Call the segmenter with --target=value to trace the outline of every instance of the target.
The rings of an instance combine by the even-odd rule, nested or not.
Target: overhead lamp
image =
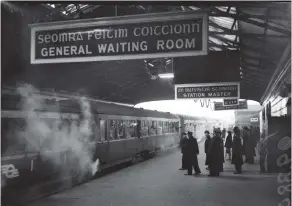
[[[165,73],[161,74],[158,74],[159,77],[165,79],[174,78],[174,73]]]
[[[147,63],[152,67],[153,67],[155,66],[151,63]]]

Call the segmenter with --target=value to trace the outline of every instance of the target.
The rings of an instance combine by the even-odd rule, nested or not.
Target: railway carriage
[[[42,108],[36,109],[29,111],[23,110],[20,104],[21,98],[14,94],[2,94],[1,129],[2,181],[5,182],[4,186],[10,188],[20,187],[27,188],[27,186],[33,185],[58,179],[70,178],[75,181],[79,182],[91,176],[89,168],[80,167],[82,159],[75,150],[76,148],[80,150],[80,146],[76,147],[72,142],[67,140],[68,147],[64,146],[64,142],[61,132],[57,138],[55,132],[52,138],[46,138],[45,141],[41,141],[41,137],[29,141],[18,134],[25,131],[28,123],[26,120],[28,115],[38,117],[40,122],[45,122],[46,126],[45,130],[54,131],[54,122],[59,122],[58,127],[63,127],[68,129],[70,135],[75,135],[72,132],[72,125],[79,126],[84,121],[85,117],[82,106],[77,99],[57,100],[46,100]],[[179,142],[181,132],[188,130],[201,133],[206,127],[207,123],[206,119],[195,117],[174,115],[174,114],[141,109],[93,100],[89,102],[91,110],[90,125],[90,135],[86,140],[81,140],[83,149],[82,154],[88,152],[92,163],[98,160],[99,164],[92,164],[94,171],[104,169],[121,163],[135,160],[138,157],[146,158],[155,153],[177,146]],[[63,144],[63,148],[59,146]]]

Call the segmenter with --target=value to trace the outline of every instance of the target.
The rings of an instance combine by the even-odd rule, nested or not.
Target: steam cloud
[[[94,145],[91,139],[93,134],[93,120],[89,103],[86,98],[80,98],[81,112],[83,118],[78,121],[66,120],[62,117],[59,106],[50,106],[44,102],[44,100],[35,94],[39,91],[30,85],[24,85],[18,88],[18,92],[22,97],[22,101],[21,105],[22,109],[25,113],[26,126],[20,135],[27,141],[27,149],[30,151],[40,151],[43,157],[51,162],[57,169],[66,170],[70,165],[81,177],[91,171],[92,176],[97,172],[99,164],[99,159],[93,162],[92,158],[94,150]],[[39,112],[33,112],[36,110],[43,109],[46,108],[55,113],[54,117],[43,116],[45,113],[40,116]],[[65,166],[60,154],[66,154],[66,160],[67,164]]]

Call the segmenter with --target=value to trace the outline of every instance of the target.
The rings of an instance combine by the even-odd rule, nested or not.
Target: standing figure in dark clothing
[[[208,154],[209,156],[209,162],[210,172],[209,176],[219,176],[221,169],[223,160],[222,159],[222,144],[221,133],[219,129],[216,129],[214,132],[215,134],[210,143]]]
[[[247,127],[244,127],[243,130],[243,137],[242,135],[243,143],[243,150],[242,152],[244,156],[245,154],[245,162],[247,162],[247,160],[248,160],[246,155],[247,145],[248,140],[249,136],[249,132]]]
[[[235,165],[235,170],[234,174],[241,174],[242,172],[243,159],[242,154],[242,145],[240,135],[240,131],[238,127],[234,127],[233,132],[234,130],[234,133],[232,145],[232,161],[231,163]]]
[[[209,162],[208,151],[211,139],[209,131],[205,131],[205,136],[206,138],[204,146],[205,150],[206,157],[205,164],[206,166],[207,164],[207,168],[205,169],[209,170]]]
[[[182,156],[182,168],[181,166],[180,170],[185,170],[187,169],[186,158],[186,150],[188,139],[188,138],[186,133],[182,133],[182,138],[181,136],[180,144]]]
[[[226,137],[226,130],[227,129],[223,128],[222,133],[222,139],[224,140]]]
[[[221,155],[221,166],[220,169],[221,167],[220,172],[223,172],[223,163],[225,162],[224,153],[224,140],[221,135],[221,131],[219,130],[220,131],[221,141],[220,148],[221,146],[221,152],[222,150]]]
[[[187,143],[186,150],[187,163],[188,173],[184,175],[192,175],[192,171],[193,167],[195,171],[195,174],[200,174],[201,172],[198,163],[197,155],[199,154],[199,149],[198,144],[196,138],[193,137],[192,132],[188,132],[188,136],[189,138]]]
[[[250,131],[249,132],[249,136],[246,143],[245,154],[246,158],[246,162],[250,164],[254,164],[254,158],[256,155],[255,149],[256,145],[255,133],[253,128],[251,127]]]
[[[225,143],[226,152],[225,159],[228,154],[229,159],[228,157],[228,160],[231,160],[231,155],[232,141],[232,135],[231,131],[228,131],[228,133]]]

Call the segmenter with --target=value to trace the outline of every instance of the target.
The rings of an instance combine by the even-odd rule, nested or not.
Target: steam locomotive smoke
[[[90,138],[93,134],[92,129],[92,121],[93,121],[89,102],[84,98],[80,99],[81,108],[83,117],[79,124],[75,121],[64,121],[61,117],[60,109],[56,106],[49,106],[40,98],[36,94],[37,90],[30,85],[25,85],[17,89],[22,98],[22,110],[26,112],[25,118],[26,122],[26,128],[22,135],[29,144],[29,150],[34,149],[32,150],[40,151],[43,157],[44,157],[54,164],[55,167],[63,169],[68,169],[69,165],[64,165],[64,160],[62,160],[61,155],[66,153],[67,157],[67,164],[74,163],[73,169],[79,173],[79,175],[85,175],[89,170],[94,175],[98,169],[99,161],[92,162],[93,149],[93,145]],[[54,111],[55,117],[46,117],[38,115],[37,112],[32,112],[38,109],[48,108],[50,107],[49,111]]]

